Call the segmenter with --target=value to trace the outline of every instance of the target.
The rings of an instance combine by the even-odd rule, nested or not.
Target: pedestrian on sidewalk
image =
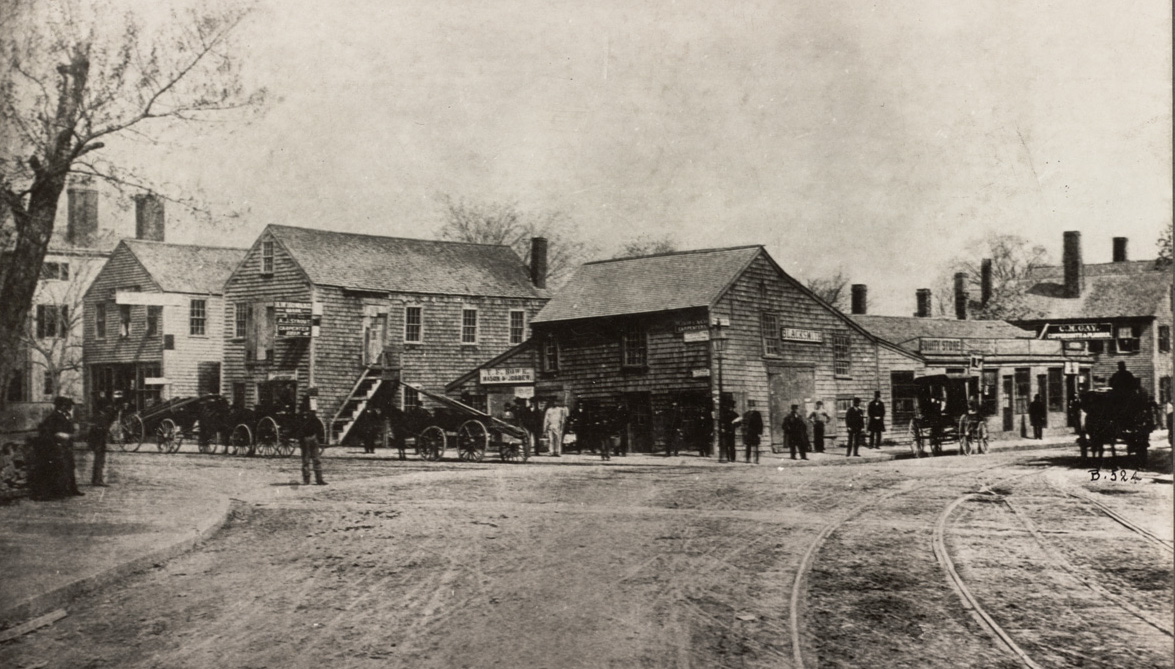
[[[1035,394],[1033,399],[1029,406],[1029,416],[1033,431],[1033,438],[1040,441],[1043,437],[1043,431],[1046,421],[1046,408],[1040,394]]]
[[[551,403],[544,414],[543,425],[543,431],[548,441],[551,457],[561,457],[562,442],[569,414],[568,410],[560,400]]]
[[[745,459],[747,463],[759,463],[759,447],[764,426],[761,413],[756,408],[755,400],[748,400],[748,409],[741,418],[745,448]]]
[[[71,398],[59,396],[54,399],[54,411],[43,420],[38,427],[38,434],[34,442],[32,470],[29,485],[31,498],[38,500],[51,500],[73,495],[82,495],[77,486],[72,440],[75,429],[72,419],[73,402]]]
[[[815,452],[821,453],[825,452],[824,443],[825,428],[830,419],[828,414],[824,409],[823,401],[817,401],[814,410],[809,414],[809,419],[812,424],[813,434],[813,448]]]
[[[308,402],[299,431],[299,443],[301,452],[303,485],[310,485],[311,468],[313,470],[316,485],[327,485],[323,478],[320,454],[319,428],[320,424],[316,414],[316,410]]]
[[[782,426],[784,438],[788,446],[791,459],[796,459],[797,449],[803,460],[807,460],[808,444],[807,428],[803,418],[798,412],[799,405],[793,404],[788,415],[783,419]]]
[[[875,391],[874,398],[867,407],[868,419],[869,443],[869,448],[880,449],[882,440],[882,434],[885,430],[884,420],[886,412],[885,404],[881,399],[881,395],[880,391]]]
[[[87,436],[87,443],[93,455],[91,478],[91,485],[97,487],[105,487],[104,476],[108,435],[113,419],[110,412],[110,406],[105,409],[95,412]]]
[[[848,433],[848,442],[847,446],[846,457],[853,456],[859,457],[859,447],[863,438],[863,433],[865,426],[865,420],[864,413],[860,406],[860,398],[854,397],[852,400],[852,406],[847,410],[846,415],[845,422]]]

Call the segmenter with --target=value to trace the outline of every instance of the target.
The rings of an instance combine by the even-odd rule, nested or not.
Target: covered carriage
[[[1106,446],[1110,447],[1112,457],[1116,458],[1116,444],[1121,443],[1126,446],[1127,455],[1137,455],[1141,464],[1146,465],[1151,431],[1155,429],[1154,415],[1148,396],[1137,389],[1121,390],[1100,389],[1084,391],[1080,395],[1080,409],[1085,415],[1078,441],[1083,461],[1091,456],[1102,458]]]
[[[915,416],[910,425],[912,452],[918,457],[928,454],[942,455],[944,445],[957,443],[960,454],[986,453],[988,449],[988,432],[982,404],[969,390],[968,379],[941,374],[921,377],[915,380],[917,386]]]

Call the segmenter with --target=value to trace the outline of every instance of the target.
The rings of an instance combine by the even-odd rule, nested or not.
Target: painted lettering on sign
[[[708,330],[701,330],[699,331],[685,331],[683,334],[683,341],[687,343],[710,341],[710,335]]]
[[[694,319],[687,321],[679,322],[675,324],[675,332],[678,334],[700,331],[709,331],[709,325],[705,319]]]
[[[1074,340],[1087,340],[1110,339],[1114,337],[1113,327],[1111,323],[1068,323],[1066,324],[1050,324],[1045,326],[1044,338],[1049,339]]]
[[[962,339],[952,338],[928,338],[924,337],[920,339],[920,345],[919,350],[923,353],[964,353]]]
[[[814,343],[823,343],[823,333],[819,331],[788,327],[780,327],[780,340]]]
[[[280,338],[295,338],[310,337],[312,333],[313,318],[312,313],[312,304],[308,302],[280,302],[274,302],[276,336]]]
[[[699,368],[691,370],[691,378],[705,378],[710,376],[710,368]]]
[[[499,368],[483,369],[479,370],[479,377],[480,383],[484,385],[505,384],[515,385],[520,384],[533,384],[535,379],[534,368],[529,368],[518,367],[516,368]]]

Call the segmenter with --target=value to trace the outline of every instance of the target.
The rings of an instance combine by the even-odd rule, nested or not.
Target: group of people
[[[79,489],[76,478],[76,464],[73,445],[76,429],[73,419],[74,403],[69,397],[56,397],[53,411],[40,422],[36,435],[29,441],[28,482],[29,497],[34,500],[51,500],[84,495]],[[95,413],[87,437],[87,442],[94,454],[91,478],[92,486],[105,487],[104,475],[107,438],[110,422],[109,412],[100,411]]]
[[[789,414],[783,419],[782,428],[785,443],[792,459],[800,458],[806,460],[809,451],[824,453],[825,430],[831,419],[822,402],[818,401],[806,420],[799,412],[799,405],[791,405]],[[853,397],[850,406],[845,415],[845,425],[847,432],[846,457],[859,457],[859,449],[868,431],[868,448],[880,449],[885,428],[886,405],[882,400],[880,391],[875,391],[873,400],[862,410],[860,397]],[[808,423],[812,424],[812,441],[808,436]]]

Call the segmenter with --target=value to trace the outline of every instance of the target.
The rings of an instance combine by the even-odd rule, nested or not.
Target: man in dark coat
[[[1033,429],[1033,438],[1039,440],[1043,439],[1042,435],[1046,420],[1046,408],[1040,394],[1035,394],[1034,398],[1028,407],[1029,419]]]
[[[885,430],[885,426],[884,421],[886,413],[885,403],[881,400],[881,395],[880,391],[875,391],[874,398],[869,404],[867,408],[868,421],[869,443],[868,447],[880,449],[882,440],[882,434]]]
[[[84,495],[77,488],[72,440],[75,427],[72,421],[73,400],[66,397],[57,397],[54,401],[54,411],[42,421],[38,428],[38,433],[34,469],[36,473],[29,495],[34,499],[55,499],[71,495]]]
[[[1135,376],[1127,369],[1124,361],[1117,362],[1117,371],[1109,378],[1109,386],[1116,394],[1126,394],[1134,391],[1138,384]]]
[[[791,459],[796,459],[797,449],[803,460],[807,460],[808,440],[806,423],[803,418],[798,412],[799,405],[792,404],[790,412],[783,418],[782,427],[784,438],[789,448]]]
[[[93,454],[91,485],[98,487],[105,487],[104,472],[109,431],[114,418],[111,411],[112,407],[108,407],[102,410],[96,411],[93,415],[87,436],[88,445]]]
[[[853,456],[859,456],[859,447],[862,440],[865,423],[864,411],[860,408],[860,398],[854,397],[852,400],[852,406],[846,411],[845,423],[848,434],[848,442],[847,446],[846,457]]]
[[[299,444],[301,453],[303,485],[310,485],[311,468],[313,470],[316,485],[327,485],[323,478],[320,455],[319,424],[315,409],[308,407],[304,413],[299,431]]]
[[[759,464],[759,446],[764,427],[761,413],[756,408],[755,400],[748,400],[748,409],[741,418],[745,448],[745,459],[747,463],[753,462]]]

